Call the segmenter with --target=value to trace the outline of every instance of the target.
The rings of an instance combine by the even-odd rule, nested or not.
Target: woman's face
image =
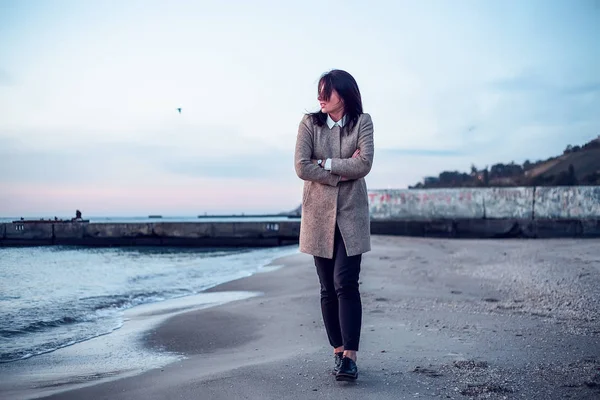
[[[330,114],[343,113],[344,105],[339,95],[335,89],[333,89],[329,100],[325,100],[321,95],[318,96],[318,100],[320,104],[321,110],[324,113]]]

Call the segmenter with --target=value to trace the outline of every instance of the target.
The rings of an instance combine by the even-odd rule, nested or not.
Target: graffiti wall
[[[531,219],[533,216],[533,207],[534,189],[530,187],[529,188],[521,187],[513,188],[487,188],[481,189],[483,194],[485,214],[486,218],[495,219]]]
[[[579,219],[600,218],[600,186],[579,186],[577,187],[533,187],[461,189],[431,189],[369,190],[369,197],[371,217],[375,220],[392,219],[407,220],[454,219],[534,219]]]
[[[483,196],[481,191],[476,189],[441,189],[407,190],[373,190],[369,192],[370,211],[372,219],[418,219],[484,218]]]
[[[600,218],[600,187],[596,186],[578,186],[574,187],[536,187],[534,209],[536,219],[575,219]]]

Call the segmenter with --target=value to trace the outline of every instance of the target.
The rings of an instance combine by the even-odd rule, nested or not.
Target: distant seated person
[[[80,211],[78,210],[76,210],[76,217],[71,220],[74,221],[82,221],[82,215]]]

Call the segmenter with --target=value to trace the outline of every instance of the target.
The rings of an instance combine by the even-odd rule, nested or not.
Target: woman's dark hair
[[[344,104],[344,110],[348,123],[347,125],[350,130],[357,122],[359,117],[363,112],[361,95],[357,84],[354,78],[346,71],[336,69],[325,73],[321,76],[318,85],[318,95],[325,100],[329,100],[334,89],[337,92]],[[322,127],[326,122],[327,118],[327,114],[320,111],[310,113],[315,124]]]

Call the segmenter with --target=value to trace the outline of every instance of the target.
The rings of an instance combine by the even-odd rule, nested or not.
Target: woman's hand
[[[351,158],[358,158],[360,155],[360,149],[356,149]],[[310,159],[313,164],[318,165],[318,160],[314,159]],[[346,181],[351,180],[347,178],[342,176],[340,180],[341,181]],[[323,165],[320,165],[320,167],[323,167]]]

